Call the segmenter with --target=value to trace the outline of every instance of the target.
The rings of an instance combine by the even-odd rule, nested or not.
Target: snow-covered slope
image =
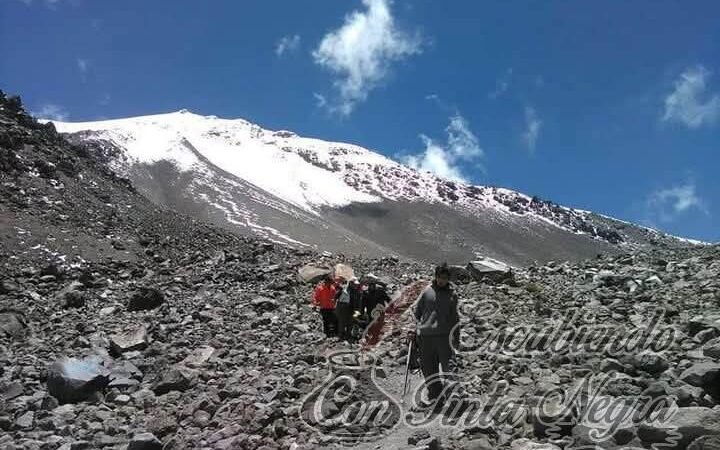
[[[456,222],[479,221],[483,230],[524,229],[529,239],[543,239],[548,233],[580,235],[599,244],[618,244],[628,241],[628,235],[620,231],[627,225],[583,211],[570,209],[507,189],[456,183],[402,165],[382,155],[354,145],[301,137],[289,131],[270,131],[241,119],[230,120],[198,115],[183,110],[172,113],[97,122],[75,123],[54,122],[58,131],[73,134],[72,138],[91,143],[111,156],[109,163],[119,173],[130,178],[154,200],[188,213],[247,229],[271,239],[295,245],[327,246],[337,248],[351,241],[361,248],[400,253],[409,253],[397,247],[397,239],[382,243],[386,226],[410,228],[410,235],[437,224],[438,220],[428,218],[435,210],[457,214]],[[332,213],[352,211],[372,215],[355,218],[367,223],[378,210],[370,205],[381,205],[385,217],[398,216],[395,223],[384,223],[381,229],[365,229]],[[402,209],[402,205],[412,205],[417,215],[419,205],[430,208],[421,213],[423,224],[398,223],[402,218],[396,214],[388,214],[388,205]],[[483,252],[504,256],[485,242],[458,243],[471,257],[481,246]],[[485,234],[473,237],[466,233],[463,238],[484,239]],[[587,251],[598,250],[592,244]],[[552,251],[542,259],[552,258]]]

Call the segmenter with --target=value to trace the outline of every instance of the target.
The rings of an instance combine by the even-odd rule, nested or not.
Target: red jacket
[[[321,282],[315,289],[313,293],[313,305],[319,306],[321,310],[322,309],[335,309],[335,299],[336,289],[334,285],[327,285]]]

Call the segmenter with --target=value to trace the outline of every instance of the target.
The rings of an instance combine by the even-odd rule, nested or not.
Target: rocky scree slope
[[[52,125],[40,124],[25,113],[18,98],[0,94],[0,216],[2,225],[0,281],[0,448],[180,448],[288,448],[291,442],[318,442],[293,412],[295,402],[322,369],[318,316],[308,306],[311,287],[298,283],[298,269],[309,261],[330,266],[339,260],[225,232],[151,204],[81,146],[73,145],[57,134]],[[407,275],[426,271],[390,258],[371,260],[338,256],[361,272],[386,273],[402,283]],[[87,385],[92,396],[64,384],[68,377],[82,377],[84,371],[103,371]],[[66,357],[76,358],[83,363],[69,362],[80,374],[62,373]]]
[[[458,383],[442,406],[439,420],[420,429],[402,428],[380,441],[362,445],[357,448],[401,448],[550,450],[587,448],[610,449],[688,448],[694,450],[716,448],[720,438],[720,245],[680,250],[654,250],[588,260],[578,264],[556,263],[517,271],[512,280],[501,283],[467,281],[459,284],[462,329],[459,361],[456,371]],[[483,405],[486,412],[512,402],[521,419],[511,423],[500,420],[493,425],[454,421],[455,411],[473,411],[473,405]],[[397,332],[376,350],[388,367],[385,372],[397,374],[396,393],[402,388],[402,371],[406,354],[401,332]],[[607,330],[594,340],[568,340],[577,345],[571,351],[555,334],[583,329]],[[664,423],[654,422],[639,414],[634,422],[632,413],[662,403],[664,411],[675,410]],[[566,400],[581,392],[573,408],[548,408],[548,394],[561,392]],[[479,351],[490,336],[502,344],[498,350]],[[645,330],[649,336],[641,346],[620,345],[628,339],[634,343]],[[588,380],[594,384],[591,391],[578,391]],[[612,405],[605,416],[595,414]],[[441,418],[452,426],[439,426]],[[596,432],[608,434],[598,440]],[[660,338],[662,332],[674,339]],[[481,417],[500,418],[489,414]],[[615,428],[608,433],[609,424]]]
[[[0,152],[3,226],[0,288],[0,447],[31,449],[110,448],[299,449],[333,448],[332,440],[307,427],[297,414],[301,399],[330,374],[324,351],[348,347],[322,338],[319,321],[307,306],[311,286],[300,284],[296,273],[305,263],[331,264],[343,259],[362,273],[383,274],[398,288],[428,274],[430,267],[391,259],[329,257],[228,234],[152,205],[88,154],[59,137],[50,126],[40,125],[23,113],[17,100],[0,97]],[[673,346],[659,354],[610,355],[589,348],[568,355],[533,349],[521,354],[463,354],[458,372],[466,387],[459,401],[481,396],[502,380],[511,388],[506,395],[527,406],[529,414],[520,426],[442,428],[430,425],[424,430],[398,430],[379,441],[357,447],[472,449],[484,448],[549,449],[579,445],[589,440],[589,427],[571,422],[550,433],[532,410],[539,396],[553,388],[570,389],[587,374],[616,373],[602,394],[619,399],[667,395],[681,408],[671,424],[681,435],[677,448],[712,448],[714,436],[720,435],[720,360],[720,250],[716,245],[683,249],[647,249],[626,255],[588,260],[578,264],[556,263],[515,271],[514,278],[504,283],[460,282],[458,286],[463,313],[462,341],[466,351],[489,330],[527,325],[542,330],[558,325],[552,314],[579,309],[583,321],[613,325],[626,329],[643,324],[656,307],[666,308],[665,324],[678,332]],[[105,388],[81,401],[50,395],[56,360],[61,357],[92,357],[108,373]],[[649,447],[666,439],[669,429],[642,424],[623,428],[599,448]],[[375,350],[389,380],[402,380],[405,347],[398,329]],[[473,316],[487,299],[496,302],[501,310],[490,318]]]

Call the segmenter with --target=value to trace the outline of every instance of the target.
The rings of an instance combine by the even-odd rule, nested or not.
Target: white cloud
[[[80,72],[83,83],[87,81],[87,73],[89,68],[89,64],[90,64],[88,60],[83,58],[77,58],[76,62],[77,64],[78,69]]]
[[[341,27],[325,35],[316,50],[312,53],[315,63],[330,70],[338,77],[333,84],[339,91],[338,105],[332,107],[333,111],[348,116],[357,104],[367,99],[369,92],[379,85],[388,75],[391,64],[421,52],[421,37],[417,34],[409,34],[397,28],[390,10],[391,0],[362,0],[367,10],[353,12],[345,17],[345,22]]]
[[[316,101],[316,105],[320,108],[326,107],[327,103],[327,99],[322,95],[318,93],[313,93],[313,95]]]
[[[38,111],[31,111],[31,115],[35,116],[36,118],[41,119],[59,121],[66,121],[69,117],[69,113],[61,106],[53,104],[43,104]]]
[[[696,191],[695,182],[689,181],[684,184],[677,185],[654,192],[648,197],[646,204],[648,210],[649,220],[652,222],[656,219],[662,222],[671,222],[677,219],[679,216],[692,210],[696,210],[704,214],[709,215],[709,211],[704,200],[700,198]]]
[[[289,52],[293,52],[299,49],[301,38],[298,34],[295,35],[282,37],[276,44],[275,51],[276,55],[279,57]]]
[[[44,3],[49,7],[54,9],[61,0],[38,0],[39,2]],[[26,5],[30,6],[33,2],[33,0],[19,0]]]
[[[457,114],[450,118],[450,123],[446,129],[447,141],[444,145],[436,142],[424,135],[420,136],[425,146],[422,153],[400,156],[400,160],[405,164],[417,170],[428,171],[442,178],[463,182],[467,182],[467,178],[461,168],[469,164],[482,168],[479,161],[484,157],[484,152],[480,146],[477,137],[472,133],[466,120],[461,115]]]
[[[703,125],[717,122],[720,117],[720,96],[716,94],[705,94],[707,81],[712,74],[705,67],[699,65],[685,70],[674,84],[674,91],[665,98],[665,108],[662,120],[668,122],[679,122],[690,128],[697,128]]]
[[[509,87],[513,69],[509,67],[496,81],[496,86],[494,91],[488,94],[489,98],[493,99],[497,98],[506,92]]]
[[[531,152],[535,150],[536,146],[543,123],[541,119],[538,116],[536,111],[533,107],[527,106],[525,109],[525,130],[522,136],[523,141]]]
[[[83,73],[87,72],[89,64],[88,60],[82,58],[78,58],[77,61],[77,66],[81,73]]]

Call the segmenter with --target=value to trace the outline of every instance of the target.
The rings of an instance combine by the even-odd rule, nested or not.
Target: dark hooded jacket
[[[453,285],[449,283],[446,287],[442,288],[433,283],[421,295],[417,303],[415,311],[415,317],[417,321],[417,334],[420,336],[439,336],[443,335],[448,336],[459,321],[458,308],[458,298]]]

